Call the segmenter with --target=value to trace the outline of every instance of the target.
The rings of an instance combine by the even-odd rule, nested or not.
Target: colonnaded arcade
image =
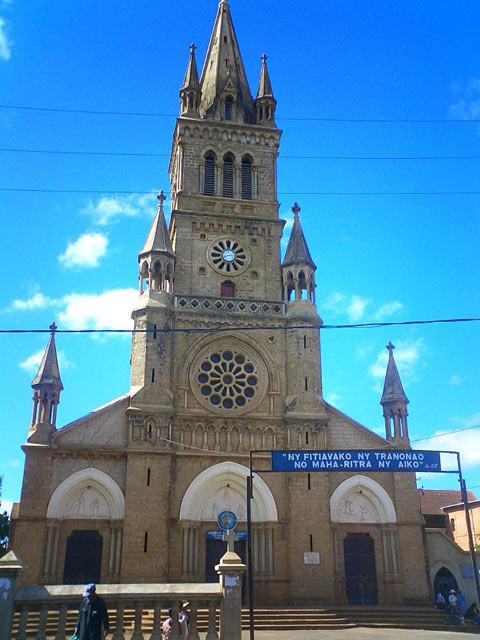
[[[279,250],[284,222],[278,215],[276,162],[281,134],[275,122],[276,103],[264,55],[256,99],[250,92],[227,0],[220,1],[202,73],[199,79],[193,44],[180,94],[180,116],[176,119],[170,163],[172,213],[168,229],[164,216],[164,196],[160,193],[156,214],[138,258],[139,299],[132,313],[136,330],[131,341],[131,389],[123,396],[58,429],[57,406],[63,389],[56,355],[55,325],[34,382],[34,410],[25,450],[26,462],[21,501],[14,511],[13,548],[26,566],[24,584],[176,582],[216,581],[214,568],[225,546],[215,536],[217,514],[225,509],[237,515],[239,532],[246,529],[246,482],[249,450],[266,449],[306,450],[408,448],[407,401],[396,367],[391,343],[382,399],[386,433],[384,439],[323,400],[318,315],[315,297],[315,267],[301,226],[298,205],[293,206],[294,220],[283,261]],[[414,473],[282,473],[256,478],[253,505],[253,575],[258,599],[265,604],[305,602],[403,604],[425,602],[429,596],[421,517]],[[217,333],[193,333],[192,328],[222,329]],[[238,541],[238,552],[243,556],[245,541]]]

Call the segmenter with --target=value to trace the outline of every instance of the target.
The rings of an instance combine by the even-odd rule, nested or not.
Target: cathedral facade
[[[384,439],[323,401],[318,313],[315,298],[315,267],[301,226],[299,205],[293,206],[294,222],[283,260],[279,249],[284,223],[278,215],[276,164],[281,134],[275,123],[276,104],[264,56],[255,100],[250,91],[227,0],[220,1],[202,73],[199,78],[193,44],[180,97],[180,114],[175,125],[170,163],[172,213],[167,229],[160,193],[156,215],[138,259],[139,300],[132,312],[131,388],[127,394],[58,429],[57,408],[63,387],[57,362],[54,327],[34,383],[34,410],[25,450],[26,462],[21,500],[14,510],[13,548],[27,568],[22,580],[27,584],[202,582],[216,580],[214,568],[225,547],[218,539],[217,515],[227,510],[237,517],[238,553],[245,556],[246,486],[250,450],[408,449],[407,401],[395,364],[391,345],[382,401],[386,431]],[[252,505],[253,577],[258,601],[265,604],[298,603],[400,604],[425,602],[429,596],[420,511],[414,473],[323,473],[256,475]]]

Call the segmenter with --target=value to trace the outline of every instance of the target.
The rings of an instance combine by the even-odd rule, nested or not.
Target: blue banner
[[[223,540],[223,536],[227,533],[225,531],[213,530],[208,530],[206,533],[206,539]],[[248,536],[246,531],[235,531],[235,535],[238,536],[239,540],[246,540]]]
[[[304,471],[308,472],[323,471],[360,471],[441,472],[440,451],[401,450],[324,450],[322,451],[271,451],[271,457],[272,471]]]

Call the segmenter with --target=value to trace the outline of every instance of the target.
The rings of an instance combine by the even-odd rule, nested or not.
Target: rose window
[[[200,386],[200,392],[203,398],[214,407],[228,410],[242,408],[252,401],[258,391],[258,372],[256,366],[244,355],[233,350],[227,349],[222,351],[217,351],[203,358],[198,369],[197,380]]]
[[[233,275],[242,271],[248,264],[248,258],[246,250],[236,241],[228,238],[223,238],[215,241],[209,252],[209,260],[214,268],[220,272],[225,274],[229,274]]]

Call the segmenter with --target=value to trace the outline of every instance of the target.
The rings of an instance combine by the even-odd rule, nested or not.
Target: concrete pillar
[[[14,603],[17,580],[24,567],[12,550],[11,551],[0,559],[0,640],[9,640],[14,609]]]
[[[215,568],[220,577],[220,580],[223,591],[223,596],[221,604],[220,619],[220,640],[241,640],[241,603],[242,577],[247,567],[241,561],[240,557],[233,551],[227,551]]]

